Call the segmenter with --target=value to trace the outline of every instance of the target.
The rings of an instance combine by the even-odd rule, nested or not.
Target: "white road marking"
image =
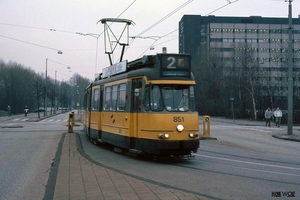
[[[262,163],[253,162],[237,160],[233,159],[223,158],[213,156],[209,156],[205,155],[195,154],[196,156],[210,158],[220,160],[235,162],[239,163],[255,165],[271,167],[283,169],[287,169],[296,170],[300,171],[300,168],[289,167],[277,165],[266,164]]]

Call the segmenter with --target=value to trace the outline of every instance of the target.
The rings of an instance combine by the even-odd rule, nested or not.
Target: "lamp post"
[[[97,71],[97,64],[98,50],[98,40],[101,35],[101,34],[90,33],[86,33],[85,35],[85,33],[81,33],[77,32],[76,34],[84,36],[90,36],[96,38],[97,42],[96,40],[96,54],[95,69],[95,78],[98,78],[96,77]]]
[[[56,114],[56,105],[57,107],[56,102],[56,83],[57,75],[57,71],[55,71],[55,78],[54,91],[54,114]]]
[[[46,57],[46,70],[45,85],[45,90],[44,88],[45,93],[44,108],[44,117],[47,116],[47,66],[48,60]]]
[[[292,3],[291,5],[292,0],[289,0],[289,29],[288,27],[289,34],[288,53],[288,127],[287,134],[292,136],[293,132],[292,128],[293,124],[293,70],[292,51],[292,42],[293,44],[292,37]]]
[[[47,70],[48,62],[48,58],[46,58],[46,71],[45,76],[46,74],[45,81],[45,86],[44,90],[45,94],[44,105],[44,117],[47,116],[47,102],[48,104],[47,100],[48,96],[47,98]],[[55,72],[55,87],[56,85],[56,70]],[[61,51],[56,52],[59,54],[63,54],[63,52]],[[56,102],[56,97],[53,98],[55,98],[54,102]],[[55,96],[55,91],[54,94]]]

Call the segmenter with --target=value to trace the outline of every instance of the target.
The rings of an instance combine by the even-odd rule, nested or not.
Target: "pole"
[[[292,51],[292,42],[293,44],[292,37],[292,29],[293,31],[292,24],[292,3],[291,5],[292,0],[289,0],[289,23],[289,29],[288,27],[289,34],[288,53],[288,128],[287,133],[288,135],[292,135],[293,129],[292,131],[293,125],[293,70]]]
[[[97,73],[97,59],[98,55],[97,57],[98,53],[98,41],[99,35],[95,38],[97,39],[96,43],[97,41],[96,46],[96,57],[95,70],[95,77]]]
[[[54,114],[56,114],[56,83],[57,75],[57,71],[55,71],[55,80],[54,93]]]
[[[46,70],[45,85],[45,98],[44,105],[45,103],[44,108],[44,116],[47,116],[47,63],[48,59],[46,57]]]

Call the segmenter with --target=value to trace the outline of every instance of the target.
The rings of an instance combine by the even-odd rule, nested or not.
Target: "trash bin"
[[[210,138],[210,116],[206,116],[208,115],[204,116],[203,117],[203,137],[206,138]]]

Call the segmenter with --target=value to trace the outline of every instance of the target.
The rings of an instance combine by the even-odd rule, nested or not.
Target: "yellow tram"
[[[100,78],[88,86],[85,91],[84,116],[84,131],[91,141],[104,143],[108,143],[120,149],[137,154],[149,154],[157,156],[180,156],[189,155],[196,152],[199,147],[199,131],[198,114],[195,109],[194,78],[191,72],[190,56],[183,54],[159,54],[146,56],[130,62],[124,61],[106,68],[104,68]]]

